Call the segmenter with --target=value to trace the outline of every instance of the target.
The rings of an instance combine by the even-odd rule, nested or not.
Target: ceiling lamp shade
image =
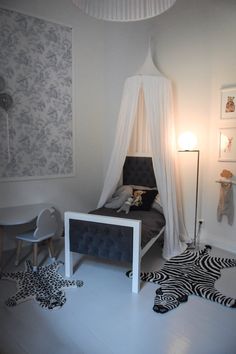
[[[73,3],[82,11],[88,15],[94,17],[98,19],[109,21],[125,22],[132,21],[137,21],[146,19],[154,17],[162,13],[167,10],[172,6],[173,6],[176,0],[72,0]]]

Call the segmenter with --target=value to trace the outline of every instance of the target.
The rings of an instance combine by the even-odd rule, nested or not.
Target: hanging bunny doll
[[[217,219],[220,223],[224,214],[225,215],[226,215],[228,219],[228,224],[231,225],[233,224],[234,217],[234,213],[233,192],[233,188],[232,183],[227,181],[228,182],[221,182],[220,193],[219,201],[217,211]],[[223,170],[220,176],[228,179],[232,178],[233,174],[229,171],[227,170]]]

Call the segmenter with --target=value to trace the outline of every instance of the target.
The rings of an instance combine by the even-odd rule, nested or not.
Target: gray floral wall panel
[[[72,29],[64,26],[8,10],[0,9],[0,77],[5,85],[1,84],[1,90],[11,96],[13,103],[8,110],[0,107],[0,178],[5,179],[13,177],[22,178],[29,177],[62,176],[71,175],[73,171],[72,113]]]

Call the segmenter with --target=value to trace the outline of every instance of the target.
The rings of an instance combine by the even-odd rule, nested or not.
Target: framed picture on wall
[[[221,91],[221,119],[228,119],[235,118],[236,120],[236,87],[231,88],[223,89]]]
[[[219,161],[227,161],[236,162],[236,127],[232,127],[234,128],[223,128],[219,129]]]

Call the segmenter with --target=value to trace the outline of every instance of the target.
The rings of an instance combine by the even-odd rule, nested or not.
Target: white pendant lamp
[[[162,13],[167,10],[172,6],[173,6],[176,0],[71,0],[75,5],[79,7],[79,9],[88,15],[102,20],[122,22],[135,21],[143,20],[154,17]]]

